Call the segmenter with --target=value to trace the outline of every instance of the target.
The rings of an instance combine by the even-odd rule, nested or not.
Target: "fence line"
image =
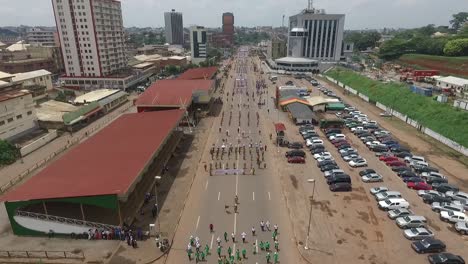
[[[404,122],[414,127],[423,133],[442,143],[447,146],[460,153],[468,157],[468,148],[467,148],[452,140],[447,138],[432,130],[423,126],[416,120],[414,120],[403,114],[379,102],[376,102],[375,105],[379,108],[387,112],[389,112],[394,116],[398,118]],[[344,85],[338,81],[328,76],[324,76],[330,81],[338,85],[348,91],[353,92],[351,91],[355,90],[348,86]],[[365,98],[369,98],[365,95],[360,93],[356,93],[360,98],[368,102],[370,101],[363,99]]]
[[[83,135],[70,139],[65,146],[60,148],[44,159],[38,162],[32,166],[28,169],[20,173],[14,178],[7,183],[0,186],[0,195],[4,193],[19,182],[21,181],[28,175],[45,164],[52,159],[66,150],[70,148],[79,143],[79,142],[107,124],[120,114],[125,112],[133,106],[130,101],[127,106],[123,109],[118,110],[118,114],[114,117],[107,117],[107,120],[102,122],[94,127],[86,131]]]
[[[0,258],[36,258],[59,259],[85,259],[84,252],[82,251],[38,251],[34,250],[28,251],[16,251],[4,250],[0,250]]]

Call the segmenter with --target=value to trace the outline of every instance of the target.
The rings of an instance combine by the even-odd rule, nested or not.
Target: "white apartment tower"
[[[192,63],[194,64],[198,64],[203,61],[206,61],[207,55],[207,32],[205,28],[201,26],[192,26],[190,29],[190,39],[191,51]]]
[[[121,6],[121,2],[114,0],[52,0],[56,23],[61,46],[66,74],[69,77],[101,77],[108,76],[121,70],[127,67],[127,59],[125,55],[125,39],[123,25]]]

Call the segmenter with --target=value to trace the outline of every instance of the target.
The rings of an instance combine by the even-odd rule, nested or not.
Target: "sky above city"
[[[122,0],[124,27],[159,27],[164,26],[163,12],[174,9],[183,13],[184,26],[199,25],[210,27],[221,27],[221,13],[226,12],[234,12],[236,26],[282,26],[282,16],[285,15],[285,26],[289,16],[296,14],[307,6],[307,0],[192,0]],[[448,25],[451,15],[463,11],[468,11],[468,0],[343,0],[314,0],[314,8],[325,9],[327,13],[338,13],[346,15],[345,29],[403,28],[409,28],[423,26],[429,24]],[[0,0],[0,26],[36,25],[47,26],[55,25],[52,8],[51,0]]]

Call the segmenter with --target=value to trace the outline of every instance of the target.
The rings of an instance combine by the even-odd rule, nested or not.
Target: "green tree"
[[[353,42],[354,44],[355,49],[360,50],[365,50],[369,48],[374,48],[381,37],[381,34],[376,31],[359,32],[355,31],[348,34],[347,38],[346,36],[346,41]]]
[[[166,66],[165,67],[165,72],[169,75],[174,75],[180,73],[181,69],[179,66],[172,65],[168,65]]]
[[[458,31],[463,24],[467,21],[468,21],[468,12],[459,12],[459,13],[452,15],[453,19],[449,21],[452,26],[452,28],[456,31]]]
[[[7,165],[12,163],[16,161],[16,159],[20,157],[20,154],[18,149],[10,143],[6,141],[2,140],[0,140],[0,165]]]
[[[464,38],[462,39],[458,39],[452,40],[447,42],[444,48],[444,51],[445,55],[450,56],[468,56],[468,38]]]

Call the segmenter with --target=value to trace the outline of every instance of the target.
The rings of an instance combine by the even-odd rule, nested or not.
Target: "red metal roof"
[[[286,129],[286,128],[284,124],[282,123],[275,123],[275,130],[278,132],[287,130]]]
[[[140,95],[136,102],[136,106],[180,106],[181,104],[188,105],[192,102],[192,96],[193,92],[198,90],[209,91],[214,84],[214,80],[181,80],[178,79],[174,80],[160,80],[151,85],[144,93]]]
[[[118,195],[125,194],[162,145],[183,116],[184,110],[169,110],[164,111],[128,114],[122,116],[94,135],[68,152],[60,158],[49,165],[36,175],[23,184],[11,191],[0,199],[4,201],[18,201],[74,197],[106,195],[114,194]]]
[[[193,68],[186,71],[179,76],[178,79],[183,80],[181,79],[187,80],[204,79],[209,80],[213,78],[217,70],[217,67],[204,67],[202,68]]]

